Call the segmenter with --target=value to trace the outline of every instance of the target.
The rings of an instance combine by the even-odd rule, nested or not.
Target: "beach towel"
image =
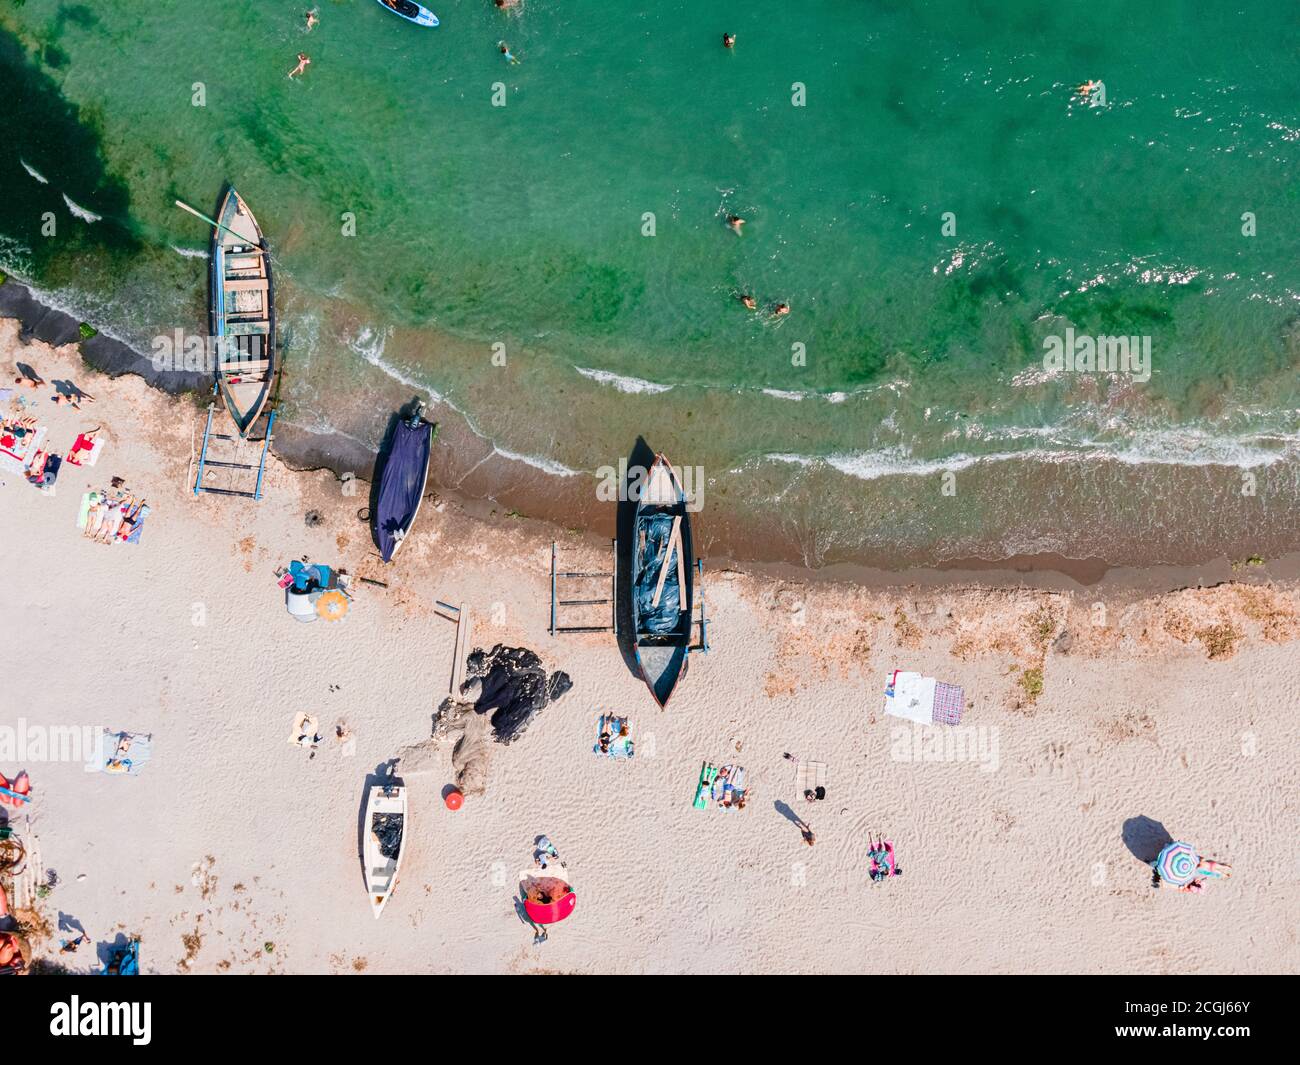
[[[916,672],[895,671],[891,682],[886,689],[885,713],[926,725],[933,724],[934,697],[937,681],[933,678],[927,678]]]
[[[602,714],[598,720],[597,741],[592,750],[597,754],[614,759],[629,759],[635,756],[631,732],[631,724],[629,719],[610,714]],[[611,737],[607,752],[600,749],[600,737],[607,732]],[[622,724],[628,725],[628,736],[618,735]]]
[[[101,771],[113,775],[138,775],[152,756],[152,734],[133,733],[125,731],[113,732],[106,728],[103,731],[101,745],[103,760]]]
[[[130,524],[128,534],[124,537],[123,542],[127,544],[138,545],[140,540],[144,523],[144,518],[148,508],[144,508],[140,515],[135,519],[134,523]],[[124,525],[122,529],[127,529],[128,525]]]
[[[300,711],[295,717],[291,731],[288,737],[288,743],[310,749],[314,749],[319,741],[319,722],[317,718]]]
[[[828,767],[826,763],[817,761],[806,761],[800,760],[795,766],[797,794],[802,797],[809,791],[815,792],[818,787],[825,788],[827,783]]]
[[[711,785],[711,796],[721,809],[735,810],[735,801],[743,797],[745,790],[745,770],[743,766],[733,765],[725,765],[717,774]],[[723,805],[729,798],[732,805]]]
[[[72,465],[92,467],[97,463],[98,459],[104,448],[105,439],[102,435],[89,442],[85,434],[79,434],[72,448],[66,456],[66,461]]]
[[[77,528],[81,530],[85,529],[91,505],[98,500],[98,492],[91,491],[84,494],[82,498],[77,518]]]
[[[960,724],[965,702],[964,691],[961,687],[937,681],[935,685],[932,723],[954,726]]]
[[[698,810],[707,809],[711,795],[713,783],[718,773],[718,768],[706,762],[703,766],[699,779],[693,803],[693,807]]]
[[[38,471],[34,464],[29,478],[33,484],[46,494],[51,495],[55,494],[57,478],[63,461],[58,454],[48,454],[45,458]]]
[[[45,426],[37,426],[35,430],[29,431],[20,437],[13,433],[6,433],[0,440],[0,468],[21,476],[38,451],[47,433]]]
[[[869,873],[871,880],[877,882],[891,876],[901,875],[901,871],[898,867],[893,843],[889,840],[883,840],[881,849],[871,849],[867,852],[871,862]]]

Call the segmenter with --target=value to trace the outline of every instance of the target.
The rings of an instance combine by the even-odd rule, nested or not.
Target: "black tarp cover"
[[[383,470],[377,502],[376,530],[382,559],[390,562],[399,542],[398,535],[409,531],[424,490],[433,428],[431,423],[419,420],[414,429],[408,421],[400,421],[395,428],[391,448]]]
[[[395,860],[400,850],[403,830],[403,815],[399,813],[391,814],[375,814],[373,818],[372,829],[377,838],[380,853],[385,859]]]
[[[664,548],[670,536],[674,520],[674,514],[663,513],[645,516],[638,527],[645,532],[644,546],[637,545],[640,551],[638,574],[634,591],[639,619],[638,633],[667,634],[676,632],[680,624],[681,604],[681,588],[678,580],[677,547],[669,557],[664,555]],[[652,604],[663,566],[667,566],[667,574],[657,607]]]
[[[489,653],[477,648],[467,659],[466,667],[468,678],[462,688],[465,692],[477,684],[480,688],[473,708],[478,714],[491,713],[490,722],[496,741],[508,745],[521,735],[539,711],[571,689],[572,682],[566,673],[557,672],[548,676],[538,656],[527,648],[509,648],[498,644]]]

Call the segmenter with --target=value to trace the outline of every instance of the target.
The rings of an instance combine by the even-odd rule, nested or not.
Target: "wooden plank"
[[[453,668],[451,672],[450,693],[453,697],[458,696],[464,673],[464,663],[469,640],[469,631],[471,622],[468,604],[461,603],[458,610],[456,635],[455,639]]]
[[[687,603],[685,569],[680,529],[677,529],[677,541],[676,562],[679,585],[679,612],[686,612],[688,608]]]

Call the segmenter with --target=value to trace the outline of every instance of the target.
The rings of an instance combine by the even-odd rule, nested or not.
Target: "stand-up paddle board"
[[[439,20],[435,14],[412,0],[377,0],[377,2],[391,12],[416,25],[430,28],[439,26]]]

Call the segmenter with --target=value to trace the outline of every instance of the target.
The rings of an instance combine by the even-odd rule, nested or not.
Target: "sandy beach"
[[[261,503],[191,493],[201,409],[128,376],[112,379],[85,369],[74,349],[20,343],[16,321],[0,320],[0,362],[10,388],[21,361],[50,383],[68,379],[95,398],[77,410],[50,402],[55,389],[12,386],[49,428],[48,446],[64,454],[79,433],[100,425],[108,442],[93,469],[64,465],[52,496],[8,472],[0,474],[0,534],[6,546],[5,726],[17,731],[99,727],[152,734],[153,757],[137,777],[87,772],[81,763],[0,757],[0,772],[29,771],[34,801],[11,819],[29,847],[29,870],[15,887],[39,956],[81,972],[99,968],[91,946],[59,956],[60,918],[79,921],[99,950],[119,936],[139,936],[145,972],[802,973],[1292,973],[1297,971],[1300,691],[1300,587],[1246,566],[1235,582],[1152,595],[1077,587],[1048,591],[961,583],[891,588],[768,576],[713,564],[706,574],[712,653],[695,656],[668,709],[660,712],[608,634],[548,634],[550,542],[560,540],[568,562],[601,565],[602,542],[503,513],[487,520],[432,497],[394,565],[382,569],[360,511],[367,491],[324,472],[294,473],[270,458]],[[472,606],[475,647],[527,646],[574,683],[509,746],[494,746],[483,791],[452,813],[440,798],[452,775],[450,747],[412,751],[396,767],[412,797],[406,851],[397,889],[378,922],[367,904],[357,841],[365,786],[378,769],[430,737],[432,716],[449,691],[456,627],[435,613],[434,599]],[[516,881],[541,833],[558,846],[580,902],[541,946],[515,913]],[[300,625],[287,615],[275,570],[304,557],[349,571],[355,598],[343,622]],[[967,706],[957,728],[915,726],[883,713],[883,684],[894,669],[912,669],[964,687]],[[139,545],[91,543],[76,528],[82,494],[117,477],[151,508]],[[1191,841],[1236,872],[1199,896],[1152,888],[1144,850],[1166,838]],[[751,790],[743,812],[691,807],[701,762],[743,764]],[[599,714],[630,716],[637,757],[616,763],[593,754]],[[786,753],[828,764],[826,801],[805,803]],[[871,883],[866,850],[874,833],[893,839],[904,876]],[[323,739],[314,755],[286,741],[298,711],[318,716]],[[782,807],[806,819],[816,836],[810,848]]]

